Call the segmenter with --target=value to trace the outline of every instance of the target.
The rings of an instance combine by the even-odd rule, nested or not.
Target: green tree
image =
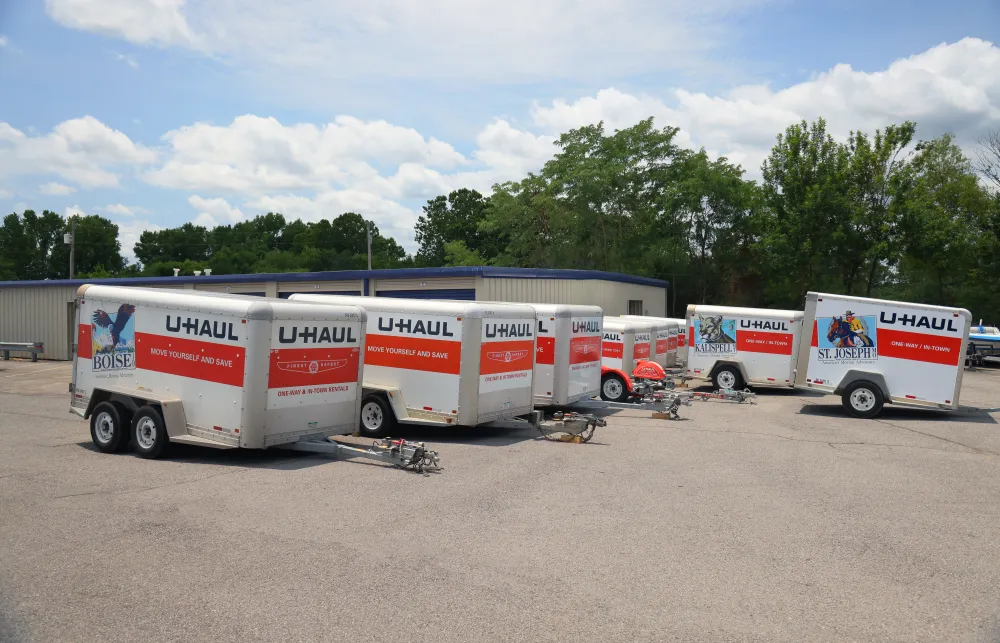
[[[447,252],[446,245],[451,242],[462,242],[465,248],[486,259],[491,258],[497,254],[497,241],[493,234],[486,234],[480,230],[480,225],[485,219],[489,200],[477,191],[464,188],[453,191],[447,196],[439,196],[428,201],[415,226],[415,238],[419,246],[415,261],[424,266],[438,266],[445,265]]]
[[[93,273],[116,275],[120,273],[127,264],[121,253],[121,246],[118,238],[119,230],[118,226],[108,219],[97,215],[73,216],[76,226],[75,233],[74,272],[78,275]],[[62,242],[62,236],[71,232],[72,221],[67,219],[59,232],[59,242],[52,248],[48,273],[51,278],[68,278],[70,246]]]
[[[767,287],[767,302],[784,307],[799,307],[809,289],[838,288],[847,278],[847,273],[855,269],[852,260],[838,253],[856,241],[851,229],[848,184],[849,155],[845,146],[837,144],[827,132],[825,120],[820,119],[811,124],[804,122],[788,127],[784,133],[778,135],[776,143],[762,167],[765,212],[762,217],[762,237],[759,247],[761,259],[770,271]]]
[[[12,214],[5,217],[0,232],[0,255],[6,258],[15,279],[24,279],[37,280],[51,278],[51,256],[54,248],[63,242],[62,231],[64,224],[62,217],[46,209],[39,217],[34,210],[25,210],[22,215]]]
[[[483,257],[477,252],[468,248],[463,241],[457,240],[445,243],[445,265],[450,266],[480,266],[485,264]]]

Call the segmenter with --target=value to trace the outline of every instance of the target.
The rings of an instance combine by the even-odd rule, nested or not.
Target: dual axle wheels
[[[156,408],[148,405],[140,408],[133,414],[122,405],[109,402],[102,402],[95,407],[90,418],[90,424],[92,440],[96,447],[103,453],[119,453],[125,451],[131,441],[135,444],[136,453],[141,457],[151,459],[161,457],[169,441],[163,418]]]

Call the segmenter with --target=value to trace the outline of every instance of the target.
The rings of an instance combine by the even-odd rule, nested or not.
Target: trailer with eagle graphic
[[[362,307],[368,314],[364,357],[364,392],[358,429],[365,436],[384,436],[397,424],[473,426],[510,420],[533,413],[533,371],[535,364],[535,309],[523,304],[403,299],[399,298],[305,294],[290,295],[292,302],[314,305],[349,305]]]
[[[365,457],[399,465],[420,467],[437,465],[437,454],[412,443],[375,444],[367,449],[330,441],[329,436],[354,432],[360,407],[366,313],[350,304],[322,308],[278,299],[172,290],[83,285],[76,292],[77,340],[70,390],[70,411],[90,421],[91,437],[97,449],[105,453],[122,452],[131,443],[140,457],[159,458],[170,442],[226,449],[283,447],[343,457]]]
[[[804,331],[798,345],[798,363],[794,383],[798,387],[840,395],[845,409],[850,415],[861,418],[875,417],[886,403],[953,410],[958,408],[965,358],[972,317],[968,310],[963,309],[812,292],[806,296]]]

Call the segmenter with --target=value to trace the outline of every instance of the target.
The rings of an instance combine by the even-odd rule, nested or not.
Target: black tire
[[[90,426],[92,441],[99,451],[106,453],[120,453],[129,445],[130,427],[124,422],[119,409],[116,405],[110,402],[102,402],[93,409],[90,418]]]
[[[718,390],[743,390],[745,383],[739,369],[734,366],[723,366],[715,371],[712,378],[713,386]]]
[[[847,413],[855,418],[868,419],[878,416],[884,405],[884,398],[881,388],[875,383],[865,380],[858,380],[848,385],[842,395],[842,404]]]
[[[614,373],[610,373],[602,376],[601,387],[601,399],[610,402],[623,402],[627,400],[629,396],[629,391],[626,382],[620,375]]]
[[[132,437],[135,444],[136,453],[142,458],[153,459],[160,457],[166,448],[169,441],[163,418],[159,411],[151,406],[144,406],[136,411],[132,421]]]
[[[390,406],[382,395],[373,394],[363,398],[359,420],[359,433],[366,437],[385,437],[396,427],[396,419]]]

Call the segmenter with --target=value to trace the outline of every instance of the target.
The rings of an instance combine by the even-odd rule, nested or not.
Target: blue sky
[[[971,148],[977,135],[1000,124],[1000,1],[972,0],[956,3],[841,0],[511,0],[502,4],[480,0],[371,0],[362,7],[344,0],[187,0],[42,0],[0,6],[0,87],[0,209],[7,213],[25,208],[101,213],[119,223],[126,252],[141,230],[195,221],[204,224],[227,223],[271,209],[312,220],[358,210],[412,250],[412,224],[426,198],[465,185],[485,190],[496,181],[517,178],[543,164],[558,132],[601,119],[618,128],[648,116],[682,128],[681,142],[731,157],[753,177],[775,134],[793,121],[825,115],[835,133],[880,127],[909,117],[918,122],[922,139],[950,130]]]

